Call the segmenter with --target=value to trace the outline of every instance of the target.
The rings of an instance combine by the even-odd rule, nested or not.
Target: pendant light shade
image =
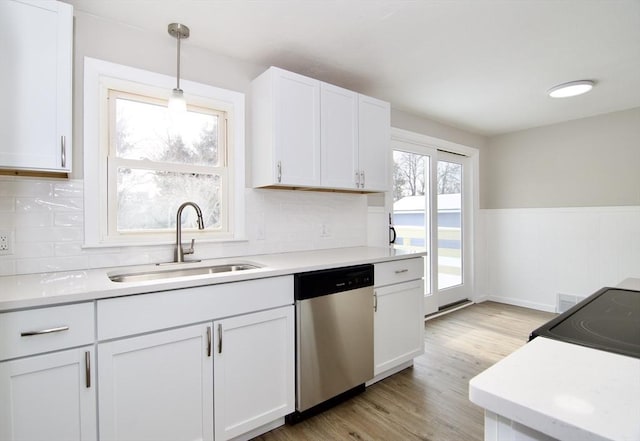
[[[168,25],[168,33],[172,36],[177,39],[177,61],[176,88],[174,88],[170,97],[168,105],[170,112],[186,112],[187,109],[186,102],[183,91],[180,87],[180,45],[181,39],[185,39],[189,37],[190,33],[190,29],[186,26],[178,23],[172,23]]]
[[[183,91],[181,89],[173,88],[172,92],[168,102],[168,106],[169,110],[173,113],[177,113],[186,112],[187,108],[186,100],[185,100]]]

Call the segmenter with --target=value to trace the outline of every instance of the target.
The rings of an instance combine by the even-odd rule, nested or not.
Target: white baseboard
[[[484,298],[488,301],[491,301],[517,306],[543,311],[550,312],[556,312],[556,308],[555,305],[550,305],[528,301],[520,299],[501,296],[491,296],[491,295]]]

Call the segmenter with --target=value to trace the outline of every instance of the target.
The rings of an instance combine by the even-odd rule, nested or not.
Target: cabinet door
[[[294,320],[293,305],[277,309],[230,318],[214,322],[214,348],[215,360],[214,377],[215,423],[215,441],[227,440],[271,422],[294,411]]]
[[[422,280],[407,282],[375,289],[376,303],[374,321],[374,375],[377,375],[414,358],[424,352],[423,332],[424,328],[423,303],[424,289]]]
[[[206,325],[195,325],[187,327],[98,344],[99,382],[100,393],[98,403],[100,423],[100,437],[101,441],[112,440],[211,440],[213,436],[213,374],[210,339],[211,327]]]
[[[0,82],[3,86],[2,100],[0,104],[0,132],[2,139],[0,146],[0,168],[57,171],[71,171],[71,117],[72,47],[72,6],[54,1],[17,2],[4,0],[0,2],[0,51],[3,57],[3,67],[0,71]]]
[[[389,158],[391,154],[390,143],[390,108],[389,103],[359,94],[359,168],[363,174],[361,178],[365,190],[374,191],[388,191],[390,186],[388,171]]]
[[[0,440],[93,440],[97,439],[96,416],[96,390],[94,382],[94,352],[93,347],[80,348],[4,362],[0,362]]]
[[[325,83],[321,83],[321,149],[322,155],[321,170],[323,187],[351,189],[357,189],[360,179],[358,174],[358,94],[354,92]]]
[[[272,68],[274,76],[273,80],[275,113],[274,124],[275,162],[276,183],[281,185],[320,186],[320,83],[316,80],[279,69]]]

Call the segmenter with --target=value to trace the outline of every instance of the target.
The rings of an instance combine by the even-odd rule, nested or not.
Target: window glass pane
[[[143,102],[117,97],[115,103],[115,114],[116,118],[114,140],[116,156],[120,158],[139,160],[145,159],[182,164],[213,166],[218,166],[220,160],[218,128],[219,115],[202,113],[191,110],[179,116],[172,116],[165,105]]]
[[[396,234],[395,247],[403,249],[420,251],[429,250],[430,245],[429,224],[429,195],[430,157],[415,153],[393,150],[393,163],[393,196],[394,200],[393,209],[393,223]],[[431,285],[430,257],[428,254],[425,259],[425,284],[426,294],[429,294]]]
[[[393,221],[397,234],[395,246],[410,249],[424,249],[426,245],[426,230],[425,205],[427,200],[425,194],[425,164],[430,158],[418,154],[394,150],[393,154],[394,164],[394,180],[393,195],[394,199],[393,214]]]
[[[176,214],[179,206],[186,201],[192,201],[199,205],[202,210],[206,230],[219,229],[221,225],[220,210],[222,179],[220,175],[212,174],[179,173],[119,167],[117,171],[117,231],[122,232],[140,230],[175,229]],[[183,228],[197,228],[195,209],[188,208],[182,213]]]
[[[443,289],[462,284],[462,207],[461,191],[462,187],[462,165],[457,163],[442,161],[438,161],[437,167],[438,171],[437,193],[438,197],[438,288]]]

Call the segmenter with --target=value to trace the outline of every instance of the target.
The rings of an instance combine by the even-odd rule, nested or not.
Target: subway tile
[[[77,212],[55,212],[53,219],[53,225],[59,227],[84,227],[84,217],[83,213]]]
[[[26,197],[49,198],[53,197],[53,183],[49,181],[43,180],[20,179],[14,182],[13,196],[18,197]]]
[[[55,243],[53,247],[54,252],[55,256],[76,256],[85,254],[82,248],[82,242],[78,241],[78,242]]]
[[[49,272],[66,271],[86,269],[88,266],[88,260],[86,256],[77,256],[73,257],[64,257],[35,259],[16,259],[16,274],[27,274]]]
[[[0,197],[13,197],[15,194],[15,183],[12,178],[9,180],[4,177],[0,176]]]
[[[84,194],[84,188],[82,180],[72,180],[64,182],[54,184],[53,193],[56,198],[61,197],[70,198],[82,198]]]
[[[15,259],[11,258],[11,259],[7,258],[10,256],[2,256],[0,259],[0,276],[10,276],[16,274]]]
[[[20,197],[16,199],[16,211],[30,212],[45,211],[82,211],[83,207],[83,202],[82,198],[53,198],[49,199],[41,198],[24,198]]]
[[[16,242],[14,245],[14,253],[13,255],[16,259],[33,258],[54,257],[54,247],[53,243],[49,242]]]
[[[16,228],[16,243],[51,242],[83,241],[83,228],[61,227],[46,227],[42,228],[32,227],[26,228]]]
[[[32,227],[51,227],[53,224],[53,213],[46,211],[42,211],[38,212],[33,212],[29,213],[25,212],[19,212],[14,215],[15,219],[15,223],[19,228]]]
[[[15,212],[15,198],[11,197],[0,197],[0,213],[4,213]]]

